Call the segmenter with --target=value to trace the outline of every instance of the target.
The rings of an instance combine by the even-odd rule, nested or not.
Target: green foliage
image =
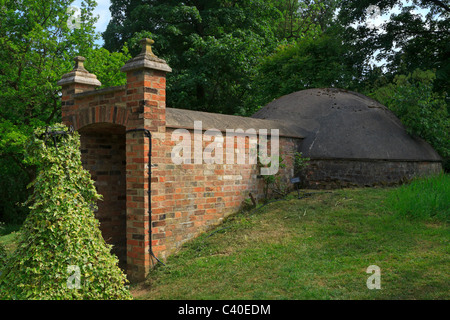
[[[295,175],[299,175],[303,173],[303,170],[309,166],[309,164],[310,158],[304,157],[302,152],[296,152],[294,156],[294,173]]]
[[[440,94],[433,91],[433,83],[436,79],[435,72],[429,71],[416,70],[412,73],[407,75],[399,75],[394,78],[393,82],[379,88],[374,91],[371,96],[386,106],[396,114],[411,135],[418,136],[430,143],[441,156],[448,161],[450,157],[450,118],[444,94]]]
[[[4,265],[6,261],[7,257],[7,253],[5,248],[3,244],[0,244],[0,265]],[[0,277],[1,275],[1,268],[0,270]]]
[[[332,20],[339,1],[331,0],[307,0],[303,1],[293,0],[279,0],[274,2],[276,7],[279,10],[281,18],[277,22],[277,30],[276,34],[278,39],[285,39],[289,41],[318,36],[332,24]]]
[[[3,243],[0,243],[0,266],[2,266],[5,264],[7,257],[7,251]],[[0,235],[4,234],[3,233],[4,227],[4,223],[2,222],[0,222]],[[1,275],[1,268],[0,270],[0,277]]]
[[[264,202],[269,201],[271,197],[277,198],[281,197],[282,198],[286,197],[290,190],[290,187],[283,176],[282,177],[280,173],[279,169],[275,174],[267,175],[261,175],[264,182],[263,192],[264,196]],[[282,169],[286,167],[283,156],[278,156],[278,168]],[[268,165],[263,165],[258,162],[259,167],[270,167],[272,164],[272,160]]]
[[[399,216],[414,219],[423,219],[427,220],[434,219],[446,222],[450,222],[450,176],[447,174],[440,174],[440,175],[423,178],[417,178],[409,184],[401,186],[392,191],[387,200],[388,207]]]
[[[0,15],[2,23],[0,25],[0,82],[2,89],[0,93],[0,115],[2,120],[6,119],[13,121],[16,125],[24,123],[28,125],[32,120],[48,122],[54,119],[60,108],[57,82],[62,74],[70,70],[72,57],[88,50],[93,47],[95,38],[94,33],[94,24],[96,20],[92,15],[92,10],[96,5],[94,1],[88,0],[83,1],[84,6],[81,10],[81,20],[80,29],[70,30],[66,23],[70,15],[67,11],[71,1],[20,1],[4,0],[0,8]]]
[[[3,245],[3,244],[0,243],[0,266],[3,265],[6,259],[6,250]],[[3,232],[4,226],[4,223],[2,222],[0,222],[0,236]]]
[[[29,195],[29,190],[25,189],[29,182],[29,178],[16,162],[10,161],[0,158],[0,221],[17,224],[19,224],[23,222],[28,212],[27,208],[20,205],[22,203],[26,200]]]
[[[0,276],[0,297],[4,299],[127,299],[131,297],[126,287],[126,278],[118,266],[118,259],[110,253],[111,246],[107,245],[101,234],[98,221],[93,212],[100,197],[97,193],[88,171],[82,168],[78,132],[57,137],[56,144],[52,138],[45,139],[45,130],[38,129],[29,144],[27,150],[29,156],[38,168],[38,174],[32,185],[34,189],[28,201],[30,212],[21,229],[19,242],[16,250],[8,258]],[[70,265],[80,269],[80,289],[72,288],[74,278]],[[68,132],[64,125],[56,125],[51,129]]]
[[[0,166],[2,178],[0,185],[0,219],[10,222],[17,222],[23,219],[27,211],[15,205],[28,195],[24,187],[34,178],[35,167],[26,162],[24,152],[24,143],[37,127],[54,122],[60,115],[60,89],[56,84],[63,74],[71,69],[71,58],[91,48],[94,42],[94,23],[96,19],[91,14],[96,1],[85,0],[81,9],[81,20],[80,29],[70,30],[66,23],[70,15],[67,10],[72,1],[27,1],[2,0],[0,7],[0,85],[1,89],[0,94]]]
[[[375,55],[378,61],[383,63],[391,74],[408,74],[418,68],[424,70],[436,69],[437,79],[434,90],[441,92],[448,91],[450,87],[450,62],[449,58],[450,48],[450,7],[447,1],[426,1],[414,0],[410,1],[392,0],[363,0],[359,1],[347,0],[342,0],[340,5],[339,22],[347,28],[346,34],[348,42],[356,43],[361,49],[366,50],[368,59]],[[376,28],[371,28],[367,23],[371,18],[368,10],[369,6],[376,6],[380,9],[380,13],[388,17],[387,21]]]
[[[37,127],[60,121],[61,106],[60,95],[60,87],[56,84],[63,74],[71,70],[73,66],[73,56],[82,55],[87,57],[86,65],[90,71],[95,73],[104,86],[120,85],[125,83],[125,74],[120,72],[120,68],[130,56],[126,48],[121,52],[110,53],[106,50],[95,48],[94,42],[97,37],[94,30],[95,17],[92,12],[97,3],[92,0],[81,1],[81,21],[79,29],[69,29],[67,22],[71,13],[68,9],[73,0],[55,1],[26,1],[3,0],[0,5],[0,88],[0,167],[0,220],[15,223],[22,221],[28,212],[27,208],[20,207],[15,204],[24,201],[29,194],[25,187],[35,177],[35,167],[25,159],[25,142]]]
[[[261,175],[264,182],[263,192],[264,196],[264,201],[266,202],[273,198],[285,198],[289,193],[292,189],[292,185],[289,180],[285,179],[287,178],[281,174],[280,170],[278,170],[275,174],[269,175]],[[302,175],[303,171],[309,164],[310,159],[303,156],[302,152],[295,152],[293,161],[294,176],[298,176]],[[279,169],[286,169],[286,164],[284,161],[284,157],[280,156],[278,158]],[[270,167],[271,163],[263,166],[262,164],[258,162],[258,167]]]
[[[320,32],[330,19],[332,8],[325,5],[336,1],[304,1],[240,0],[236,1],[224,0],[177,1],[173,0],[140,1],[112,0],[111,5],[112,18],[103,36],[105,40],[105,48],[112,51],[120,50],[125,44],[133,42],[137,34],[150,33],[155,41],[154,53],[167,61],[174,71],[168,75],[167,88],[167,105],[170,107],[230,114],[249,115],[254,111],[255,107],[252,96],[255,89],[253,81],[259,77],[258,68],[261,59],[272,52],[281,40],[308,37]]]
[[[191,37],[192,43],[190,48],[178,58],[185,66],[174,67],[174,71],[168,78],[168,105],[175,107],[221,113],[246,115],[248,111],[245,105],[245,99],[250,89],[252,79],[256,76],[255,69],[259,58],[263,53],[267,44],[265,38],[247,30],[234,30],[233,33],[223,34],[219,39],[213,36],[201,38],[196,36]],[[184,63],[189,61],[188,66]]]
[[[89,51],[85,55],[86,60],[85,67],[90,73],[95,74],[102,84],[101,88],[123,85],[126,85],[126,73],[120,71],[120,69],[131,57],[128,51],[128,47],[124,46],[121,52],[110,52],[103,48],[95,48]]]
[[[266,57],[259,67],[258,77],[255,81],[256,92],[255,97],[255,105],[264,105],[272,100],[293,92],[310,88],[333,87],[352,89],[358,85],[361,74],[357,67],[357,57],[351,54],[351,46],[343,46],[339,27],[316,37],[307,37],[286,45],[282,45],[272,54]]]

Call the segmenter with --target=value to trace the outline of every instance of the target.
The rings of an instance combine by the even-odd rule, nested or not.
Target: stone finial
[[[141,53],[136,56],[128,61],[121,69],[122,72],[127,72],[133,70],[145,68],[163,71],[167,72],[171,72],[172,70],[167,64],[165,60],[158,58],[152,51],[152,44],[154,44],[153,39],[145,38],[140,41],[142,48]]]
[[[155,57],[156,57],[152,51],[152,47],[150,47],[154,44],[154,40],[147,38],[145,38],[140,41],[142,48],[141,54],[144,54],[149,55]]]
[[[83,71],[87,72],[87,71],[84,67],[84,62],[86,59],[86,58],[81,56],[77,56],[74,58],[75,64],[74,69],[72,70]]]
[[[101,83],[94,74],[89,73],[85,68],[84,65],[85,58],[81,56],[74,57],[75,65],[71,72],[63,75],[61,79],[56,84],[62,86],[76,83],[81,84],[90,85],[96,87],[101,86]]]

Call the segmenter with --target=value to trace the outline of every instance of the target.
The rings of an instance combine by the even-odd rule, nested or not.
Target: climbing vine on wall
[[[21,230],[21,236],[17,249],[8,257],[0,272],[0,298],[5,299],[130,299],[131,296],[126,286],[126,277],[118,266],[118,259],[110,253],[111,248],[102,237],[98,221],[95,217],[93,211],[99,198],[89,172],[83,169],[81,161],[79,136],[77,132],[71,132],[63,125],[58,124],[50,129],[38,129],[29,144],[27,150],[30,161],[34,162],[38,168],[38,175],[31,185],[33,192],[26,204],[31,210]]]

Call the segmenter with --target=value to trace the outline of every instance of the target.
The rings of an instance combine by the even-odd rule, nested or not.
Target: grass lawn
[[[135,299],[197,300],[206,299],[246,299],[250,300],[283,299],[287,300],[312,299],[450,299],[449,223],[450,209],[450,176],[446,175],[440,183],[432,180],[397,188],[370,188],[323,191],[309,190],[310,195],[299,200],[295,192],[283,200],[271,203],[248,212],[243,212],[231,217],[215,230],[204,234],[189,242],[176,254],[170,257],[165,265],[154,268],[146,282],[130,287]],[[10,254],[15,249],[19,226],[3,226],[0,230],[0,242]],[[370,265],[377,265],[381,271],[381,289],[368,290],[366,283],[371,274],[365,272]],[[418,201],[428,196],[429,201]]]
[[[405,218],[392,213],[386,201],[396,189],[367,188],[339,190],[327,192],[311,191],[312,195],[299,200],[294,192],[285,200],[272,203],[248,213],[241,213],[228,219],[215,233],[207,233],[186,244],[179,253],[169,258],[165,266],[158,266],[151,274],[146,283],[131,288],[136,299],[262,299],[450,299],[449,224],[443,220]],[[381,289],[368,290],[366,282],[371,275],[365,272],[370,265],[377,265],[381,270]]]

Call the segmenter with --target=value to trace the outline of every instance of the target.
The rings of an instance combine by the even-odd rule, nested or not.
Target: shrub
[[[126,277],[118,266],[118,259],[110,253],[111,248],[102,237],[98,222],[93,212],[99,197],[88,172],[82,168],[79,147],[79,135],[75,132],[70,134],[64,125],[56,125],[53,130],[61,131],[62,135],[52,136],[42,129],[38,130],[28,146],[29,157],[38,166],[38,174],[32,185],[34,189],[28,201],[30,212],[21,229],[18,246],[14,253],[9,255],[0,277],[0,298],[7,299],[130,299],[131,296],[126,287]]]

